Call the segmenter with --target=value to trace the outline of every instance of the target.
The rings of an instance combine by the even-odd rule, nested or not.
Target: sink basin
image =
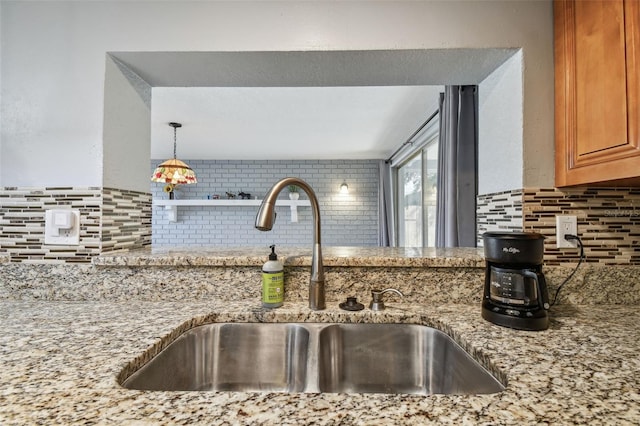
[[[194,328],[184,333],[150,361],[126,380],[124,386],[128,388],[144,390],[163,390],[180,391],[184,390],[237,391],[250,390],[280,392],[302,392],[305,388],[309,333],[307,329],[297,324],[273,323],[217,323]]]
[[[504,389],[500,383],[448,336],[441,331],[425,326],[406,324],[336,324],[324,328],[319,335],[319,355],[318,359],[319,389],[323,392],[356,393],[449,394],[494,393]]]
[[[244,391],[419,394],[447,393],[464,394],[491,393],[503,391],[505,387],[448,336],[440,331],[426,326],[407,324],[243,323],[216,323],[196,327],[184,333],[121,383],[125,388],[144,390],[183,391]]]

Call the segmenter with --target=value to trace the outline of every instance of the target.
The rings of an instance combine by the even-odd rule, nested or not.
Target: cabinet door
[[[621,180],[640,177],[640,143],[638,129],[640,122],[640,114],[638,104],[640,85],[639,53],[640,49],[640,2],[635,0],[576,1],[568,0],[554,1],[556,75],[555,79],[556,103],[555,119],[556,131],[556,186],[563,186]]]

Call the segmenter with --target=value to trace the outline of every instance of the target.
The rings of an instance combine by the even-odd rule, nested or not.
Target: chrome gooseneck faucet
[[[275,208],[276,200],[281,190],[290,185],[295,185],[303,189],[308,196],[310,200],[313,213],[314,227],[312,258],[309,292],[309,307],[313,310],[321,310],[325,309],[325,302],[324,275],[321,248],[321,239],[320,212],[317,198],[312,188],[304,181],[295,177],[286,177],[275,184],[266,194],[261,204],[256,217],[255,227],[262,231],[270,231],[273,227],[275,220]]]

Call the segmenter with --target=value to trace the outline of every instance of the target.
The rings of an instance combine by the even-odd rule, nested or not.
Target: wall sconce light
[[[344,182],[340,185],[340,194],[347,194],[349,193],[349,189],[347,184],[346,181],[342,181]]]
[[[192,184],[197,183],[195,172],[184,162],[176,158],[177,132],[177,128],[182,127],[180,123],[171,122],[169,124],[174,130],[173,158],[165,161],[155,169],[151,178],[152,182],[159,182],[169,184],[172,190],[174,185],[181,184]]]

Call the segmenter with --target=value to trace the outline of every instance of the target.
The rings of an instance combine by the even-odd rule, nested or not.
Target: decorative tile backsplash
[[[37,263],[86,263],[99,254],[116,250],[136,248],[151,244],[151,194],[108,188],[11,188],[0,188],[0,253],[9,253],[12,262]],[[555,216],[561,214],[577,215],[578,232],[585,246],[586,262],[610,265],[640,265],[640,188],[572,188],[568,189],[542,188],[525,188],[525,189],[478,196],[478,226],[479,244],[483,232],[501,230],[538,232],[545,235],[545,264],[561,264],[576,263],[579,253],[577,249],[555,249]],[[44,245],[44,218],[46,210],[55,208],[79,209],[80,213],[80,244],[76,246]]]
[[[532,232],[538,232],[545,236],[545,264],[558,264],[577,261],[579,257],[579,249],[557,249],[555,231],[556,215],[576,215],[578,224],[578,233],[584,245],[586,262],[610,265],[640,265],[640,188],[527,188],[520,190],[483,195],[478,198],[478,226],[479,244],[483,232],[509,230]]]
[[[576,260],[579,253],[578,249],[556,249],[555,215],[577,215],[578,234],[584,244],[585,261],[603,264],[640,264],[640,188],[582,188],[558,189],[530,188],[524,190],[523,217],[523,230],[539,232],[545,236],[545,261],[556,263]]]
[[[515,190],[513,191],[507,191],[491,194],[482,195],[477,197],[477,210],[476,215],[478,238],[478,245],[482,247],[482,233],[490,231],[521,231],[523,227],[522,207],[523,201],[523,190]]]
[[[151,228],[151,194],[107,188],[75,188],[71,187],[53,188],[23,188],[7,187],[0,189],[0,252],[9,253],[12,262],[39,263],[87,263],[100,253],[125,248],[135,248],[150,244]],[[68,209],[80,210],[80,245],[44,245],[45,211],[51,209]]]
[[[139,248],[151,244],[151,194],[133,191],[104,188],[102,194],[101,253],[117,250]]]

